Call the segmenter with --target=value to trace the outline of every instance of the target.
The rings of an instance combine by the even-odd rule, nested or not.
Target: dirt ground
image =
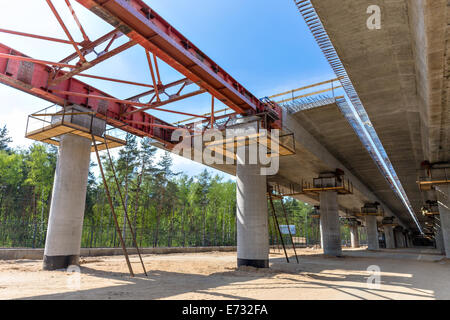
[[[289,252],[291,263],[287,264],[282,251],[272,250],[270,258],[270,269],[264,270],[249,268],[235,269],[236,253],[205,253],[154,255],[145,255],[144,260],[148,273],[148,278],[144,275],[137,256],[132,256],[132,263],[137,276],[133,278],[129,276],[124,258],[120,256],[82,258],[80,273],[72,273],[65,271],[41,271],[42,261],[30,260],[0,261],[0,299],[315,299],[450,299],[450,262],[435,254],[434,250],[405,249],[383,250],[376,252],[368,252],[363,249],[354,250],[346,249],[342,258],[330,258],[322,256],[319,249],[298,249],[300,263],[297,265],[293,251]],[[368,286],[367,279],[373,274],[366,269],[374,264],[380,267],[380,284],[378,288]]]

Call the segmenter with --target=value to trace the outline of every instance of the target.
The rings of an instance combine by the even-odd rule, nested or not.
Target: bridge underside
[[[111,36],[113,43],[116,32],[126,36],[129,42],[112,50],[109,56],[138,43],[144,48],[153,85],[139,84],[152,89],[127,99],[118,99],[72,77],[107,59],[102,55],[92,62],[83,61],[91,43],[87,46],[71,42],[77,49],[77,54],[57,63],[36,60],[0,44],[0,82],[45,99],[61,106],[80,105],[93,115],[108,124],[138,136],[147,136],[155,139],[155,146],[173,152],[172,132],[180,128],[193,133],[194,123],[180,126],[159,119],[147,113],[153,110],[180,114],[202,120],[205,128],[215,126],[223,131],[232,122],[258,117],[264,129],[279,129],[294,136],[296,153],[280,158],[278,174],[266,178],[258,174],[261,164],[215,165],[211,166],[237,177],[238,264],[267,267],[268,261],[266,182],[283,188],[283,193],[313,204],[320,204],[322,239],[325,251],[340,256],[340,238],[338,214],[352,216],[367,204],[379,202],[387,216],[396,216],[400,225],[408,229],[417,229],[410,215],[396,195],[336,103],[295,112],[266,100],[259,100],[158,15],[141,0],[77,0],[85,7],[116,28]],[[381,30],[367,30],[365,9],[374,1],[334,0],[314,0],[313,3],[331,38],[416,213],[420,212],[424,200],[416,182],[421,162],[428,160],[432,162],[449,161],[449,117],[447,104],[446,55],[446,1],[427,2],[423,1],[379,1],[383,14]],[[76,193],[79,204],[83,202],[87,177],[91,141],[68,134],[60,140],[60,152],[45,253],[49,269],[78,258],[84,208],[78,207],[69,215],[78,217],[78,227],[72,238],[67,235],[73,226],[64,214],[65,199]],[[323,174],[338,171],[342,169],[353,186],[345,196],[335,191],[304,192],[303,181],[309,182]],[[212,94],[211,114],[201,115],[173,110],[161,109],[164,105],[204,93]],[[159,75],[157,57],[184,77],[174,83],[182,86],[177,93],[170,94],[164,91],[175,84],[162,85]],[[235,112],[222,124],[215,121],[214,100],[219,100]],[[72,192],[56,187],[74,178],[64,169],[68,166],[78,167],[81,162],[86,165],[76,174],[79,180]],[[371,217],[372,241],[378,243],[376,218]],[[184,87],[198,85],[198,90],[183,94]],[[79,55],[80,60],[77,64],[67,65]],[[149,102],[140,101],[144,97],[150,98]],[[168,99],[160,100],[164,92]],[[79,160],[73,154],[83,155]]]
[[[448,58],[448,18],[449,6],[445,0],[431,1],[420,0],[404,1],[373,1],[367,0],[355,1],[311,0],[362,102],[416,213],[419,213],[425,200],[436,197],[431,193],[422,195],[417,185],[420,165],[423,161],[441,162],[450,160],[450,114],[448,106]],[[323,143],[333,150],[333,146],[338,146],[336,150],[361,179],[378,195],[398,214],[413,227],[412,220],[407,217],[407,213],[393,197],[371,167],[357,148],[350,148],[345,146],[343,135],[338,131],[335,135],[323,137]],[[369,30],[367,26],[367,8],[371,5],[378,5],[381,9],[381,30]],[[330,106],[326,110],[329,127],[341,128],[344,124]],[[315,124],[316,115],[311,113],[302,117],[312,120],[311,125]],[[353,147],[351,137],[345,137]],[[322,125],[319,130],[326,130]],[[423,222],[425,218],[419,217]]]

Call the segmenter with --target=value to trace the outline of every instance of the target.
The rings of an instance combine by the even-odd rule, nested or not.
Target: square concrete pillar
[[[377,220],[376,216],[366,216],[365,219],[366,223],[366,227],[368,244],[368,250],[379,250],[379,244],[378,233]]]
[[[443,185],[436,187],[440,217],[441,230],[444,248],[446,257],[450,258],[450,185]]]
[[[386,225],[382,227],[384,228],[384,230],[386,246],[387,249],[393,249],[397,246],[395,246],[395,241],[393,227],[390,225]]]
[[[66,268],[70,265],[77,265],[79,259],[81,239],[86,197],[86,193],[91,151],[91,140],[71,134],[67,134],[61,137],[54,181],[47,233],[44,254],[44,261],[43,268],[46,270],[53,270]]]
[[[337,192],[333,191],[321,191],[320,194],[320,225],[322,245],[323,250],[325,255],[334,256],[341,256],[342,254],[341,242],[340,223],[339,218],[337,196]]]
[[[359,248],[360,246],[359,239],[358,226],[356,225],[352,225],[354,226],[350,226],[351,244],[352,248]]]

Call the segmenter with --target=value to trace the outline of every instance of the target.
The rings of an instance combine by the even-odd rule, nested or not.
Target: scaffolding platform
[[[307,183],[302,181],[302,194],[311,194],[316,195],[321,192],[328,191],[336,191],[338,194],[343,195],[353,194],[353,184],[347,179],[346,181],[345,179],[338,183],[337,180],[333,185],[327,186],[324,184],[317,183],[318,180],[322,180],[322,178],[313,179],[313,184]]]
[[[450,185],[450,163],[442,163],[440,164],[430,164],[426,168],[419,171],[419,177],[417,183],[421,191],[429,191],[433,189],[437,186],[444,185]]]
[[[102,150],[125,146],[127,141],[111,135],[105,134],[105,129],[106,125],[98,124],[105,121],[95,117],[94,113],[90,112],[63,112],[59,111],[55,113],[41,113],[47,110],[46,108],[38,113],[33,114],[29,116],[25,137],[37,141],[59,146],[60,142],[60,136],[68,134],[73,134],[91,140],[93,135],[96,142],[98,150]],[[38,129],[30,130],[30,123],[34,121],[35,127],[38,123]],[[92,145],[91,152],[96,151]],[[94,128],[93,123],[96,125]],[[82,119],[79,117],[85,117]],[[85,125],[90,127],[89,129]]]
[[[422,180],[417,181],[417,185],[418,184],[421,191],[428,191],[432,190],[435,186],[442,185],[449,185],[450,183],[450,179],[442,179],[440,180]]]
[[[432,211],[434,212],[426,212],[422,214],[425,216],[434,216],[439,215],[441,214],[437,211]]]
[[[267,156],[270,157],[286,156],[296,154],[293,134],[288,134],[280,135],[277,139],[270,134],[265,132],[258,132],[252,134],[232,137],[209,142],[205,142],[205,148],[209,149],[223,155],[224,156],[236,160],[237,156],[236,154],[239,147],[242,147],[254,145],[264,145],[267,149]],[[278,148],[273,147],[278,143]]]
[[[354,214],[358,217],[373,216],[377,217],[378,216],[382,217],[384,216],[382,212],[371,213],[369,212],[362,212]]]
[[[438,204],[438,202],[436,201],[427,201],[427,204],[422,207],[421,210],[423,216],[433,217],[434,216],[440,215]]]

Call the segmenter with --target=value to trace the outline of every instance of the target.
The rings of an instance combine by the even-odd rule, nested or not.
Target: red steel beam
[[[0,27],[0,32],[2,33],[6,33],[20,36],[34,38],[38,39],[43,40],[60,43],[73,45],[72,44],[72,42],[68,40],[61,39],[50,37],[33,34],[22,32],[4,29],[1,29]],[[77,42],[78,43],[75,44],[80,45],[82,44]]]
[[[153,88],[153,86],[149,84],[142,83],[131,81],[118,79],[100,76],[80,73],[76,75],[80,77],[86,77],[101,80],[112,82],[123,83],[121,84],[126,84],[143,87],[148,87]]]
[[[64,31],[69,40],[72,42],[73,46],[77,53],[80,58],[80,61],[85,62],[86,60],[85,58],[78,47],[77,43],[74,40],[66,26],[63,21],[58,12],[51,1],[52,0],[46,0],[47,3],[56,18]]]
[[[104,20],[120,30],[131,39],[138,43],[147,50],[154,53],[163,61],[209,92],[226,105],[240,114],[251,114],[274,110],[281,120],[281,109],[275,109],[263,103],[245,88],[179,32],[141,0],[76,0]],[[281,123],[275,125],[280,128]]]
[[[86,70],[91,68],[100,63],[126,50],[132,47],[137,43],[131,40],[124,44],[102,55],[91,61],[84,61],[81,66],[49,82],[53,85],[56,85],[60,83],[65,80],[69,79],[78,74]]]
[[[70,0],[65,0],[66,4],[70,11],[79,29],[82,34],[83,38],[86,43],[90,42],[90,40],[80,22],[77,15],[76,15],[75,11],[69,1]]]
[[[83,46],[81,50],[83,54],[85,56],[90,53],[98,46],[112,39],[117,39],[123,34],[117,29],[114,30],[95,40]],[[59,62],[63,63],[67,63],[77,58],[78,54],[75,52]]]
[[[30,57],[11,55],[12,54],[1,53],[0,51],[0,58],[10,59],[14,60],[21,61],[29,62],[43,65],[47,65],[56,66],[62,68],[70,68],[72,69],[77,67],[74,65],[60,63],[42,60],[29,58]]]
[[[172,102],[177,101],[184,99],[187,95],[183,97],[182,96],[178,97],[165,101],[153,104],[140,103],[135,101],[116,99],[116,98],[94,95],[90,94],[52,89],[52,92],[62,95],[67,96],[81,97],[89,99],[95,99],[114,102],[122,104],[128,106],[136,106],[145,107],[142,109],[138,109],[134,108],[130,111],[126,111],[121,114],[121,116],[125,116],[139,112],[142,112],[144,108],[146,110],[151,109],[155,111],[160,111],[190,116],[206,118],[208,117],[204,116],[188,113],[178,111],[162,109],[158,107]],[[127,110],[131,110],[127,106]],[[198,92],[194,94],[199,94]],[[191,94],[189,97],[193,95]]]
[[[145,126],[150,126],[162,128],[177,130],[177,129],[181,129],[181,127],[170,126],[158,124],[150,123],[148,123],[137,121],[126,120],[127,123],[138,124]]]
[[[187,82],[191,81],[186,78],[185,78],[167,84],[160,87],[160,90],[164,91],[167,89],[177,86],[181,84],[183,89],[188,85]],[[155,91],[156,90],[152,89],[139,94],[129,98],[126,100],[135,100],[155,93]],[[182,89],[177,92],[177,95],[181,93]]]
[[[156,102],[151,104],[142,104],[141,106],[142,108],[138,110],[129,111],[125,113],[125,115],[130,114],[137,113],[135,112],[140,112],[151,109],[156,109],[157,107],[160,111],[161,109],[158,107],[161,106],[178,101],[188,98],[192,97],[205,93],[206,91],[202,89],[181,95],[175,95],[175,96],[168,99],[168,100]]]
[[[0,43],[0,82],[7,85],[55,104],[62,106],[74,104],[83,106],[95,112],[98,117],[105,119],[107,123],[115,127],[119,127],[123,130],[138,136],[147,136],[157,140],[165,144],[168,148],[172,148],[171,135],[173,130],[168,127],[174,126],[145,112],[136,113],[124,116],[124,111],[136,110],[132,106],[117,102],[115,98],[102,91],[74,78],[69,79],[62,82],[55,86],[49,87],[48,83],[56,69],[41,63],[36,63],[32,59],[13,49]],[[58,91],[63,91],[78,94],[81,96],[60,94]],[[62,71],[56,71],[60,77],[66,73]],[[140,122],[144,123],[155,124],[150,126],[139,124]],[[85,96],[88,95],[96,96],[99,98],[90,98]],[[137,123],[127,123],[127,121],[134,121]],[[10,56],[15,56],[13,60]]]

